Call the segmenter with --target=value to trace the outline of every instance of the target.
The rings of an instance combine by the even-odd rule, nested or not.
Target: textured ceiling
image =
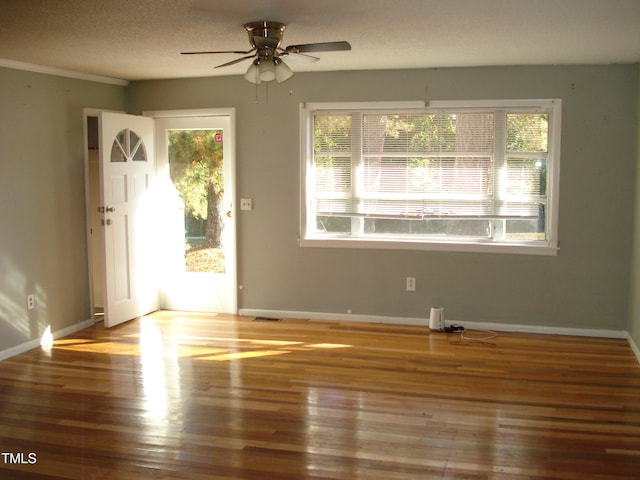
[[[294,71],[313,71],[511,65],[640,63],[640,0],[318,0],[311,2],[300,0],[101,0],[2,0],[0,11],[0,66],[20,62],[76,72],[130,80],[243,74],[249,65],[248,61],[217,70],[214,66],[238,58],[231,54],[187,56],[180,55],[180,51],[221,50],[246,50],[250,48],[243,24],[255,20],[279,21],[287,24],[283,45],[342,40],[349,40],[353,51],[320,53],[321,60],[312,64],[289,64]]]

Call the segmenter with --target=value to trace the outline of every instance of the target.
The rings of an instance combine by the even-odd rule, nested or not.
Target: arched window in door
[[[137,133],[130,129],[123,129],[116,136],[113,143],[110,156],[111,162],[147,161],[146,149],[141,137]]]

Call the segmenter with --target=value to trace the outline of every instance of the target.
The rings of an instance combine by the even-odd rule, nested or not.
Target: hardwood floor
[[[0,362],[0,451],[0,479],[196,479],[372,479],[640,479],[640,366],[625,340],[501,333],[487,342],[467,341],[458,334],[430,333],[426,327],[293,320],[261,321],[231,316],[160,312],[106,331],[101,323],[55,343],[49,353],[37,349]],[[466,332],[469,336],[480,337],[482,332]]]

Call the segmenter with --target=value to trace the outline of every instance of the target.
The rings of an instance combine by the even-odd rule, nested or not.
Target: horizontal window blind
[[[450,112],[433,114],[363,114],[361,123],[353,121],[353,114],[337,115],[316,114],[315,119],[315,187],[318,214],[343,214],[379,216],[537,216],[537,203],[543,202],[546,158],[546,132],[542,115],[508,114],[508,121],[505,193],[521,200],[516,202],[502,202],[495,196],[496,178],[495,125],[493,113]],[[361,137],[354,143],[361,146],[361,151],[353,152],[353,136]],[[355,122],[361,131],[351,130]],[[524,200],[525,195],[532,197],[529,202]]]

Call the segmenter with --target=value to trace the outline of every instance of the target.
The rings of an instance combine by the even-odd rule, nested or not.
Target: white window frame
[[[300,156],[301,160],[300,223],[299,245],[303,247],[358,248],[441,251],[452,252],[475,252],[543,255],[557,255],[559,250],[558,227],[560,157],[561,121],[561,99],[538,99],[524,100],[513,100],[432,101],[427,104],[423,102],[351,102],[329,103],[308,103],[300,105]],[[549,114],[547,175],[546,240],[500,241],[483,239],[435,238],[422,237],[416,239],[404,237],[399,235],[395,238],[370,236],[319,234],[315,232],[315,217],[313,213],[312,200],[306,193],[314,191],[313,176],[307,173],[313,172],[314,136],[313,124],[315,111],[334,111],[338,113],[346,113],[354,111],[376,111],[429,112],[443,109],[494,109],[498,110],[521,109],[535,109]]]

